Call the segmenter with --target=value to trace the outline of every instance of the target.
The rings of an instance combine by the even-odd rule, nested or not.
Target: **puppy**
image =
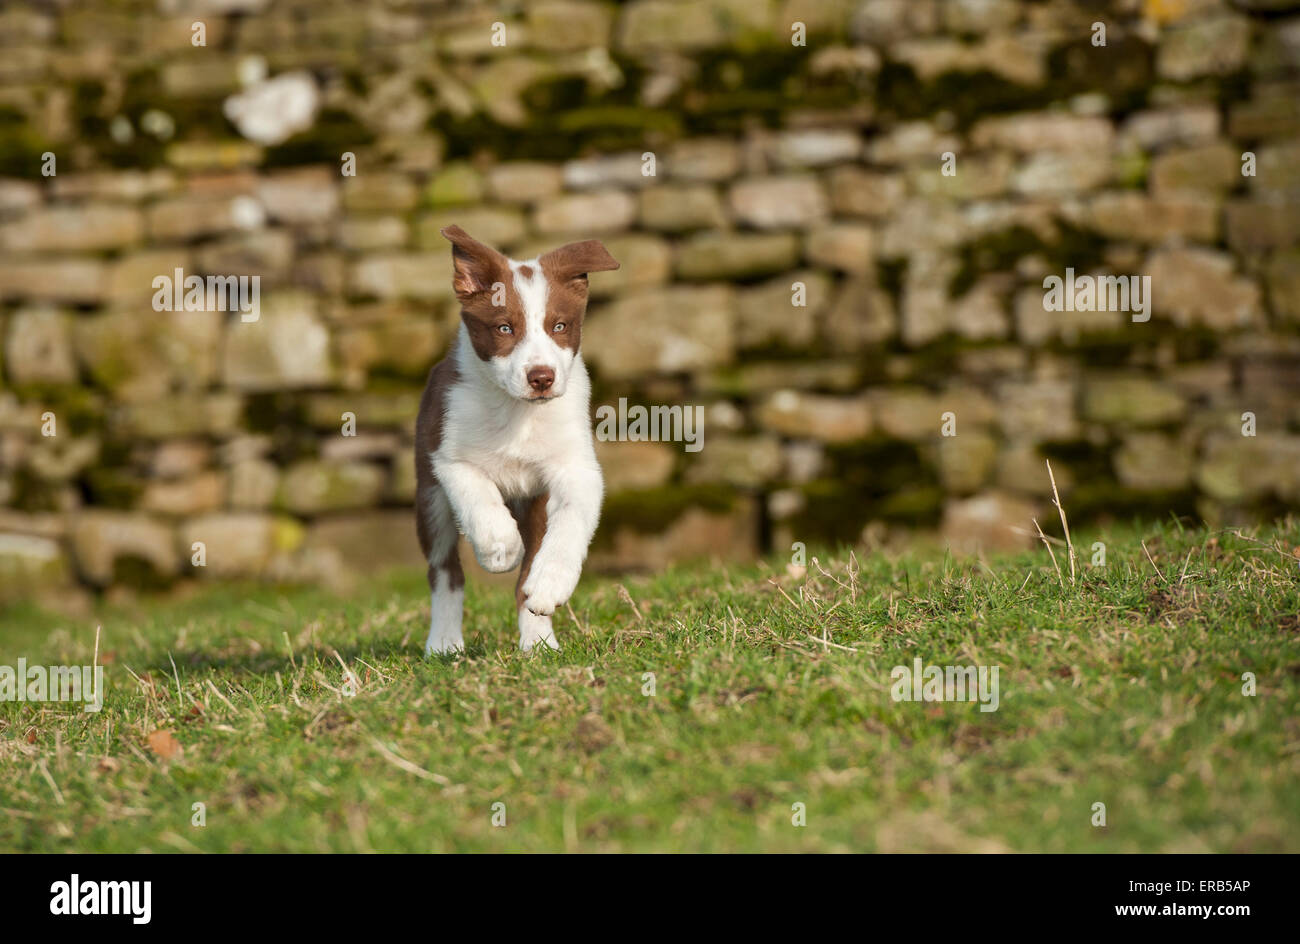
[[[589,407],[590,381],[579,350],[588,293],[587,273],[616,269],[620,266],[597,240],[569,244],[526,262],[515,261],[479,242],[455,225],[440,231],[452,243],[453,287],[462,307],[458,336],[448,356],[431,369],[421,402],[416,428],[417,534],[427,563],[432,613],[426,655],[462,650],[464,576],[458,552],[458,532],[468,539],[480,564],[491,573],[520,567],[516,595],[521,650],[541,644],[557,649],[551,615],[574,591],[600,514],[604,485],[595,455]]]

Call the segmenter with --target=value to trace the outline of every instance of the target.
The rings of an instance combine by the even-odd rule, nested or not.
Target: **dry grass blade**
[[[1155,562],[1146,545],[1145,540],[1141,540],[1141,545],[1148,560],[1159,577],[1162,582],[1165,582],[1165,578],[1159,567]]]
[[[776,581],[769,578],[767,582],[777,589],[786,600],[796,609],[800,609],[800,604],[795,601]]]
[[[642,623],[644,618],[625,585],[619,583],[616,588],[619,598],[629,606],[635,616],[638,623]]]
[[[830,640],[823,629],[823,635],[818,637],[811,633],[806,632],[805,636],[822,645],[824,649],[831,647],[843,651],[853,653],[857,653],[858,649],[848,646],[842,645]]]
[[[1262,547],[1275,553],[1279,554],[1284,558],[1290,560],[1296,556],[1277,547],[1247,536],[1238,529],[1228,528],[1216,533],[1230,534],[1248,543]]]
[[[1032,519],[1038,534],[1047,548],[1051,557],[1060,585],[1064,589],[1064,583],[1063,576],[1051,545],[1036,519]]]
[[[450,786],[451,782],[447,777],[430,772],[397,754],[382,744],[377,738],[370,736],[372,744],[381,756],[387,761],[400,769],[423,779],[445,786]]]
[[[50,772],[45,759],[40,759],[37,763],[39,771],[53,792],[54,798],[57,804],[61,806],[66,804],[62,793]]]
[[[1074,585],[1076,581],[1076,573],[1075,554],[1071,539],[1066,515],[1062,504],[1061,504],[1057,487],[1049,460],[1045,460],[1053,494],[1053,501],[1059,513],[1067,547],[1070,570],[1071,584]]]

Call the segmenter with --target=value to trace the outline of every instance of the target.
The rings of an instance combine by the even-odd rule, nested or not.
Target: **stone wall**
[[[44,587],[164,584],[189,575],[327,579],[344,567],[414,561],[411,436],[423,376],[455,332],[448,247],[438,229],[453,222],[520,258],[572,238],[601,237],[623,269],[595,276],[584,344],[600,404],[701,406],[705,414],[703,449],[672,443],[600,443],[611,492],[594,557],[600,567],[650,567],[691,555],[743,556],[796,541],[853,540],[882,527],[940,528],[959,545],[1016,540],[1048,493],[1047,457],[1074,520],[1179,514],[1230,522],[1272,515],[1300,504],[1300,6],[1296,0],[671,0],[445,3],[422,0],[48,0],[4,4],[0,25],[0,598]],[[224,311],[155,311],[153,279],[174,273],[260,276],[259,320]],[[1152,313],[1047,311],[1044,278],[1078,274],[1150,276]]]

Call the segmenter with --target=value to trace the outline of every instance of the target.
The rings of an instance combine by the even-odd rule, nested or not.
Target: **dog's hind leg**
[[[520,648],[526,651],[541,643],[553,649],[559,648],[552,629],[552,615],[532,613],[525,605],[523,587],[546,532],[548,492],[532,498],[511,503],[511,510],[519,525],[520,533],[524,546],[524,554],[516,587],[516,596],[520,636]]]
[[[463,635],[464,576],[458,552],[458,531],[449,505],[441,487],[435,484],[421,490],[418,499],[417,530],[422,550],[428,563],[427,577],[431,595],[431,617],[430,630],[425,647],[425,655],[444,654],[464,650]]]

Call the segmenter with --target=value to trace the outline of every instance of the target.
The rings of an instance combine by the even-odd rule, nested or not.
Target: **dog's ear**
[[[538,261],[546,274],[556,281],[565,281],[583,276],[591,272],[614,270],[620,269],[620,265],[598,240],[588,240],[568,244],[540,256]]]
[[[450,225],[439,232],[454,244],[452,249],[454,269],[453,288],[458,298],[464,300],[478,293],[489,290],[494,282],[500,280],[506,267],[504,257],[497,251],[474,239],[457,225]]]

